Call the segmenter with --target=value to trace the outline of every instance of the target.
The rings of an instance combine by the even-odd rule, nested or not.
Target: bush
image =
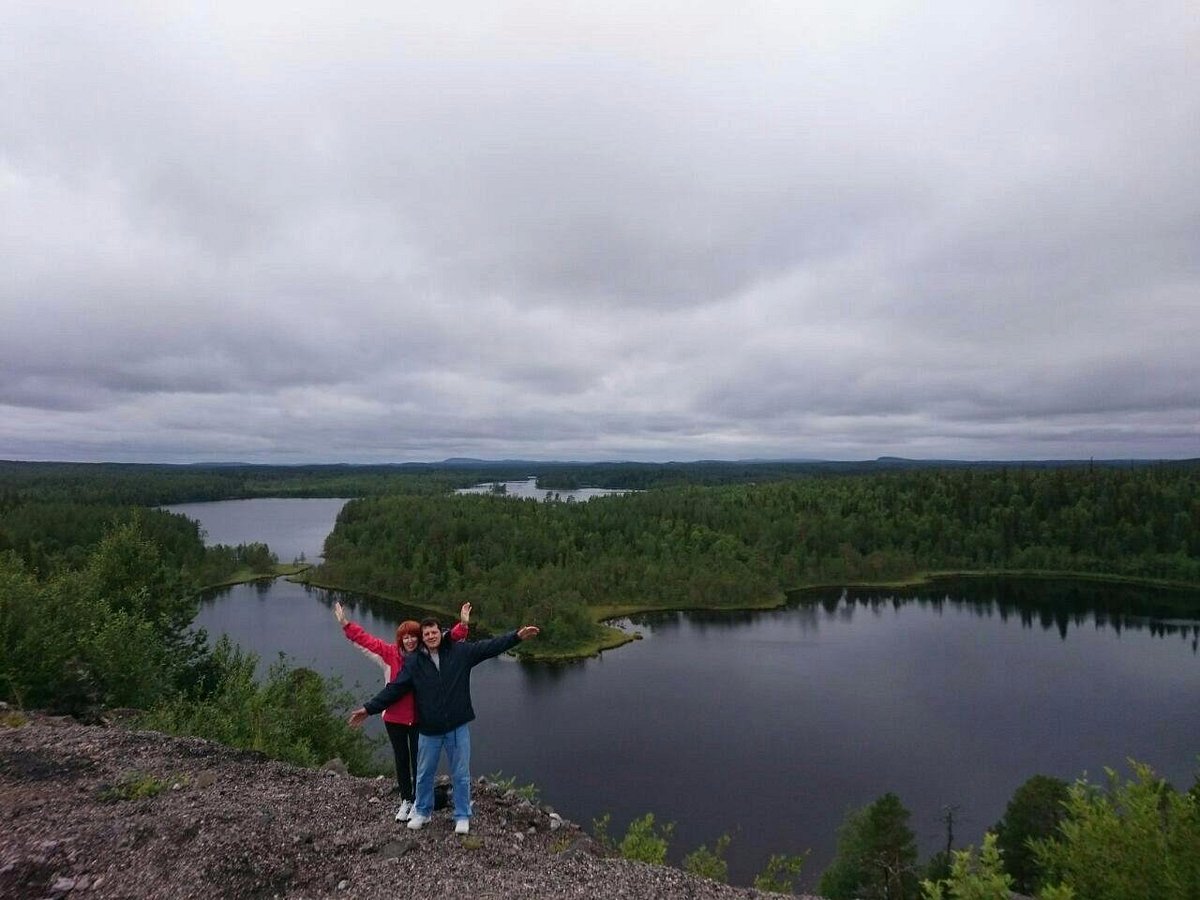
[[[618,848],[623,858],[661,865],[665,864],[668,847],[674,830],[674,823],[659,826],[656,830],[654,814],[649,812],[631,822]]]
[[[1069,788],[1065,818],[1056,837],[1035,842],[1035,854],[1049,881],[1071,887],[1077,896],[1095,900],[1193,900],[1200,895],[1200,804],[1193,793],[1180,793],[1154,774],[1148,765],[1131,762],[1134,778],[1123,783],[1114,771],[1107,769],[1108,783],[1104,788],[1081,780]]]
[[[616,852],[616,848],[615,843],[609,832],[609,826],[611,822],[611,813],[607,813],[592,820],[592,836],[601,849],[606,853],[611,854]]]
[[[372,774],[377,770],[372,758],[374,742],[361,731],[347,727],[344,714],[355,704],[333,679],[328,680],[306,668],[290,668],[282,658],[269,668],[266,682],[260,683],[254,678],[259,658],[221,639],[213,650],[212,661],[217,674],[212,695],[198,699],[180,695],[159,704],[139,720],[140,726],[170,733],[207,738],[239,748],[259,750],[272,757],[305,766],[318,765],[338,756],[354,774]]]
[[[713,849],[709,850],[707,845],[702,845],[694,851],[686,855],[683,860],[683,869],[687,872],[723,883],[728,883],[728,864],[724,857],[732,838],[729,834],[723,834],[716,841]]]
[[[807,853],[802,855],[773,854],[769,859],[766,868],[760,873],[754,877],[753,883],[754,887],[760,890],[781,893],[792,893],[795,888],[795,881],[799,876],[806,859]]]
[[[487,780],[499,790],[503,792],[511,791],[517,796],[532,803],[537,803],[540,798],[540,790],[535,783],[518,784],[515,776],[505,776],[500,770],[487,776]]]
[[[940,881],[923,881],[922,886],[926,900],[1008,900],[1013,879],[1004,871],[996,835],[990,832],[985,835],[981,852],[977,861],[973,848],[953,852],[948,879]]]
[[[114,802],[152,798],[166,789],[166,782],[152,775],[128,772],[115,783],[101,788],[98,793],[99,799],[105,802]]]

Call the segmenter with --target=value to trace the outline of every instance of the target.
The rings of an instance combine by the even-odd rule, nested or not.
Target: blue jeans
[[[447,755],[453,787],[454,809],[454,819],[469,819],[471,815],[470,786],[470,737],[467,724],[440,735],[419,734],[417,759],[416,814],[428,818],[432,816],[434,803],[434,783],[440,757],[443,749]]]

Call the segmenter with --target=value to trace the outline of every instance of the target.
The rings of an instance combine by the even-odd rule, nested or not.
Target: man
[[[492,640],[477,642],[445,642],[437,619],[428,618],[420,622],[422,645],[415,653],[405,654],[403,667],[395,679],[349,717],[349,723],[357,728],[369,715],[381,712],[409,690],[413,691],[418,713],[418,732],[416,806],[407,824],[410,829],[422,828],[432,817],[434,780],[441,753],[446,752],[453,782],[455,830],[459,834],[468,834],[471,815],[470,790],[470,738],[467,723],[474,719],[470,690],[470,672],[474,666],[538,635],[540,629],[532,624]]]

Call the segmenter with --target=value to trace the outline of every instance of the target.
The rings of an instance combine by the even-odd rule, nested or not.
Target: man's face
[[[439,647],[442,637],[440,626],[436,625],[428,625],[422,627],[422,640],[425,646],[430,650],[435,650]]]

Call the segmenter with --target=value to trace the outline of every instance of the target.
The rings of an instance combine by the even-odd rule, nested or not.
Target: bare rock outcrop
[[[501,897],[734,898],[777,896],[715,883],[678,870],[605,857],[578,825],[482,780],[474,793],[474,816],[469,837],[456,836],[446,810],[419,832],[395,823],[390,781],[341,775],[336,768],[303,769],[207,741],[39,716],[8,716],[0,736],[0,896],[7,898],[292,898]]]

